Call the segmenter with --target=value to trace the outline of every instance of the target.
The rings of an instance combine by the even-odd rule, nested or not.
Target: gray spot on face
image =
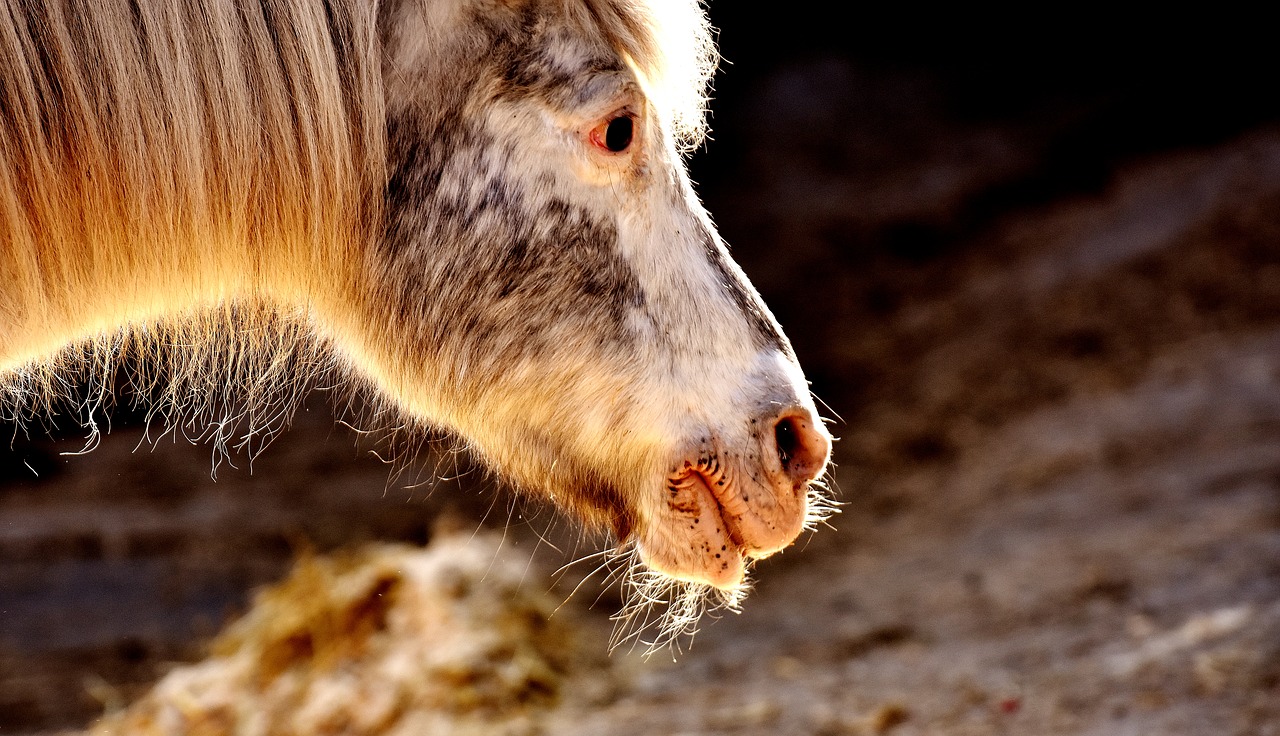
[[[611,74],[624,74],[626,69],[617,56],[603,47],[568,67],[557,55],[556,48],[574,47],[579,51],[583,50],[583,39],[564,36],[565,30],[539,23],[535,7],[525,8],[520,33],[507,35],[500,40],[502,64],[498,75],[498,96],[513,99],[529,96],[537,97],[550,106],[568,110],[581,105],[599,93],[598,83]]]
[[[426,348],[436,352],[466,334],[469,350],[492,362],[527,356],[543,348],[554,330],[570,324],[580,335],[595,336],[597,344],[628,344],[636,338],[628,327],[628,313],[646,302],[638,278],[619,251],[617,226],[562,198],[535,198],[510,165],[513,151],[460,116],[446,114],[434,121],[405,114],[390,119],[389,140],[394,164],[385,195],[388,217],[379,253],[381,269],[397,286],[388,297],[398,308],[402,319],[418,321],[427,338]]]
[[[486,38],[470,45],[474,54],[454,64],[448,90],[436,90],[434,109],[409,107],[388,113],[389,178],[385,192],[386,221],[374,268],[385,276],[385,299],[397,319],[417,330],[427,354],[466,351],[465,360],[501,363],[551,350],[570,328],[580,340],[614,350],[635,345],[632,313],[642,312],[646,301],[639,279],[621,253],[616,223],[608,213],[596,213],[553,193],[560,189],[545,171],[523,170],[516,162],[522,141],[496,137],[484,128],[480,117],[469,112],[492,104],[491,95],[535,96],[547,105],[557,96],[576,94],[576,83],[622,67],[614,55],[578,55],[582,63],[568,69],[552,50],[572,40],[549,38],[559,31],[543,22],[530,4],[508,22],[476,24]]]

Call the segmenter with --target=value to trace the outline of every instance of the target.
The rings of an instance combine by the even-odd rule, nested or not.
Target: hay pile
[[[210,659],[173,670],[136,704],[101,719],[88,731],[95,736],[174,736],[401,735],[431,733],[520,733],[531,729],[531,712],[556,702],[573,652],[570,626],[563,615],[551,617],[557,603],[536,580],[523,585],[529,559],[500,553],[498,537],[459,535],[440,539],[424,550],[400,545],[374,545],[346,557],[303,558],[286,581],[259,594],[251,610],[214,642]]]

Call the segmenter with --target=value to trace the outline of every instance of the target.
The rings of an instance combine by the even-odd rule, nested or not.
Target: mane
[[[220,256],[271,241],[304,263],[321,257],[315,243],[343,244],[362,236],[382,181],[384,122],[372,8],[352,0],[279,0],[261,5],[223,0],[79,0],[33,4],[0,0],[0,246],[9,251],[11,268],[0,274],[0,330],[23,319],[44,322],[55,334],[67,315],[91,313],[117,295],[96,293],[88,286],[108,276],[151,271],[173,274],[145,303],[129,304],[132,319],[171,312],[198,287],[229,297],[252,291],[262,275]],[[24,352],[36,356],[48,346],[31,344]]]
[[[305,274],[334,274],[324,264],[367,237],[379,206],[385,161],[383,100],[373,4],[356,0],[277,0],[264,4],[217,0],[77,0],[43,3],[0,1],[0,285],[0,413],[17,420],[71,407],[96,438],[95,410],[109,404],[122,379],[133,385],[135,399],[159,411],[208,422],[216,445],[225,451],[229,414],[245,413],[244,441],[249,442],[280,406],[296,403],[309,366],[319,366],[324,352],[303,327],[307,315],[282,313],[269,303],[294,301],[263,289],[306,290]],[[145,295],[102,289],[145,273],[162,274]],[[267,245],[300,265],[285,277],[254,255]],[[12,332],[20,324],[39,325],[39,331]],[[295,379],[282,372],[287,366],[303,374]],[[190,304],[195,293],[208,303]]]

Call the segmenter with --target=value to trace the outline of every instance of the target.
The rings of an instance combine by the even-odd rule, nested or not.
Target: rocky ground
[[[451,707],[457,732],[539,734],[1280,734],[1280,218],[1280,127],[1253,105],[1219,106],[1208,123],[1162,115],[1216,97],[1166,98],[1126,77],[1095,92],[1042,65],[1006,83],[1043,76],[1060,86],[991,107],[1003,88],[978,85],[973,74],[850,56],[822,46],[753,57],[731,37],[733,17],[724,16],[724,51],[733,62],[716,109],[720,137],[694,169],[719,224],[786,327],[820,394],[838,416],[835,479],[844,508],[832,525],[756,569],[757,586],[740,613],[709,622],[677,659],[624,650],[605,656],[616,593],[587,582],[551,620],[572,622],[535,696],[497,706]],[[452,479],[407,489],[332,419],[320,400],[249,471],[223,468],[211,483],[209,448],[164,442],[152,450],[127,421],[89,456],[60,456],[75,440],[18,439],[0,469],[0,734],[76,729],[140,696],[166,672],[181,679],[232,615],[247,609],[253,587],[281,579],[300,550],[348,548],[374,540],[452,538],[442,530],[505,529],[502,558],[522,589],[564,600],[577,583],[577,567],[559,579],[549,571],[593,548],[535,506],[512,503],[449,454],[427,463],[422,477]]]

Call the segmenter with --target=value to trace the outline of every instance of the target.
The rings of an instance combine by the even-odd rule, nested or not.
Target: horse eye
[[[597,146],[613,153],[620,153],[626,151],[631,145],[634,134],[634,122],[631,116],[625,115],[619,115],[597,126],[591,133],[591,141]]]
[[[610,121],[607,126],[605,139],[606,147],[613,152],[620,152],[629,147],[633,136],[633,120],[628,116],[620,116]]]

